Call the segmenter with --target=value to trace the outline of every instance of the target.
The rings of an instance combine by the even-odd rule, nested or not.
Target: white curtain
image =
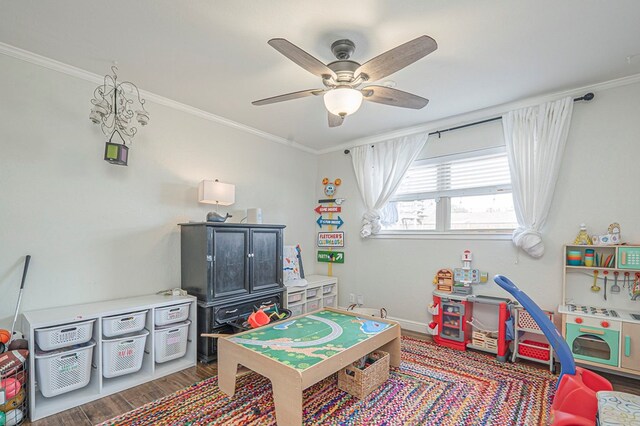
[[[373,234],[377,234],[381,229],[381,211],[395,192],[409,167],[425,145],[428,134],[418,134],[394,139],[372,145],[365,145],[356,147],[351,150],[353,166],[359,190],[367,209],[363,216],[361,232],[361,237],[366,238]]]
[[[512,189],[515,211],[519,225],[513,234],[513,243],[534,258],[540,258],[544,253],[544,246],[540,232],[548,216],[568,134],[573,106],[573,99],[568,97],[560,100],[509,112],[502,117],[503,127],[511,175]]]

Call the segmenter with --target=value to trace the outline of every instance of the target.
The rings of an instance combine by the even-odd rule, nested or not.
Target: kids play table
[[[270,379],[272,383],[277,423],[281,426],[300,426],[303,422],[303,390],[371,352],[380,349],[390,354],[390,365],[398,367],[400,363],[400,326],[392,321],[359,315],[335,309],[327,308],[253,330],[218,339],[218,364],[219,386],[222,391],[231,396],[235,394],[235,384],[238,365],[242,365]]]

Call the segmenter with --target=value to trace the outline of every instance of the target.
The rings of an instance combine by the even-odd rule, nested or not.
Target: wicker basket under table
[[[364,398],[388,379],[389,375],[390,355],[386,352],[378,350],[367,356],[376,360],[373,363],[364,369],[357,368],[357,362],[342,369],[338,373],[338,388],[360,399]]]

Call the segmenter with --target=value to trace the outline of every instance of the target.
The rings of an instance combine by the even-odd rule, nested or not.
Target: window
[[[385,231],[423,231],[448,232],[513,230],[517,225],[511,192],[510,172],[505,147],[498,147],[420,160],[416,160],[406,174],[396,194],[385,211],[383,222]]]

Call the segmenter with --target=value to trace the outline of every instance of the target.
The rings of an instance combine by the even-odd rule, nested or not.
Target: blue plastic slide
[[[553,348],[561,365],[561,371],[558,380],[559,384],[564,374],[572,375],[576,375],[576,366],[570,349],[560,332],[544,312],[540,309],[538,305],[529,298],[529,296],[522,291],[512,282],[504,276],[500,275],[496,275],[493,280],[502,288],[511,294],[526,310],[536,322]]]

